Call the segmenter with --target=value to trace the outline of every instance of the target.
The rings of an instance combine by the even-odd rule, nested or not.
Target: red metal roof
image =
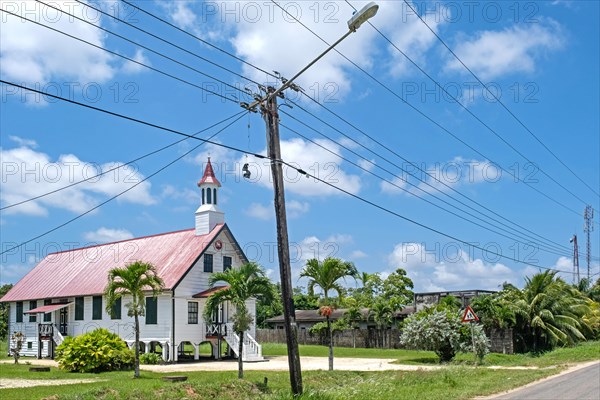
[[[215,176],[211,162],[209,156],[207,165],[204,172],[203,176],[199,182],[198,181],[198,186],[205,183],[209,183],[217,185],[218,187],[222,187],[220,183]]]
[[[52,312],[57,310],[68,306],[73,303],[58,303],[56,304],[46,305],[24,312],[24,314],[28,314],[47,313]]]
[[[107,277],[110,269],[121,267],[136,261],[151,263],[156,267],[158,276],[162,278],[166,289],[173,289],[193,264],[226,225],[218,223],[208,235],[196,236],[195,229],[186,230],[138,238],[100,245],[49,254],[31,271],[24,277],[2,298],[1,302],[80,296],[102,294],[107,283]]]
[[[207,298],[211,296],[212,294],[230,287],[230,286],[226,285],[228,286],[217,286],[206,290],[192,296],[194,298]]]

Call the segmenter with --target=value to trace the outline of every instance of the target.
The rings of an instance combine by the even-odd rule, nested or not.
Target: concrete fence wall
[[[395,349],[403,347],[400,342],[400,337],[401,331],[397,329],[389,329],[384,331],[380,331],[376,329],[353,329],[334,333],[334,346],[341,347],[372,348],[391,348]],[[506,329],[504,330],[494,330],[486,333],[490,339],[491,345],[491,352],[498,353],[513,354],[514,350],[512,329]],[[256,338],[259,343],[286,343],[285,333],[285,329],[256,329]],[[328,345],[328,339],[327,335],[311,335],[307,329],[302,329],[298,331],[298,343],[304,345]]]
[[[333,333],[334,346],[341,347],[374,348],[401,348],[399,337],[400,337],[400,330],[396,329],[389,329],[384,331],[380,331],[375,329],[352,329]],[[286,343],[285,334],[285,329],[256,329],[257,334],[256,338],[259,343]],[[327,335],[311,335],[307,329],[302,329],[298,331],[298,340],[299,344],[312,345],[328,345],[328,339]]]

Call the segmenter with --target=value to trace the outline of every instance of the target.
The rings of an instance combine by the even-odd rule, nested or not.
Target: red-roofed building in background
[[[231,352],[237,356],[239,338],[232,330],[233,305],[225,304],[209,325],[203,320],[203,312],[207,296],[197,296],[220,288],[209,288],[208,279],[211,273],[238,267],[248,260],[224,220],[224,214],[218,209],[218,189],[222,186],[215,176],[209,159],[202,178],[198,184],[201,191],[201,204],[195,214],[195,228],[48,254],[1,299],[10,305],[9,332],[21,331],[25,334],[24,347],[21,354],[25,356],[53,357],[55,347],[61,343],[65,336],[76,336],[98,328],[105,328],[119,335],[132,347],[134,339],[133,319],[127,315],[127,296],[110,313],[105,312],[106,300],[103,293],[108,281],[109,270],[139,261],[153,264],[165,284],[163,293],[154,299],[148,292],[145,316],[140,317],[140,341],[144,352],[161,351],[164,361],[174,361],[187,356],[199,359],[200,343],[209,342],[213,348],[213,356],[219,357],[220,340],[225,340]],[[254,340],[256,326],[252,326],[244,340],[252,345],[244,346],[243,360],[262,360],[261,347]],[[250,300],[246,306],[255,317],[255,300]],[[196,350],[190,355],[185,354],[185,344],[190,344]]]

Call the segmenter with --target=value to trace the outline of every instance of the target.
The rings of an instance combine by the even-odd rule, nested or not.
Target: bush
[[[473,341],[470,328],[462,324],[459,314],[452,310],[428,310],[410,316],[404,323],[400,340],[404,345],[418,349],[435,351],[441,362],[447,362],[452,360],[457,352],[473,352]],[[474,339],[477,355],[480,361],[489,351],[489,341],[480,325],[475,325],[474,330]]]
[[[105,329],[97,329],[89,333],[75,337],[66,337],[64,341],[56,350],[56,359],[61,369],[72,372],[96,372],[120,370],[126,370],[131,369],[134,363],[134,352],[128,348],[126,343],[117,335],[112,333]]]
[[[150,365],[154,365],[162,363],[163,359],[162,358],[159,354],[155,353],[145,353],[141,355],[140,356],[140,363],[143,364]]]

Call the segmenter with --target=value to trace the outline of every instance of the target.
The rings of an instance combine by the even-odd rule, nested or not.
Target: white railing
[[[64,337],[60,332],[57,326],[55,324],[54,326],[52,339],[56,344],[58,347],[64,341]]]
[[[243,341],[244,339],[244,344],[242,354],[242,361],[256,361],[263,360],[262,353],[262,346],[251,336],[245,331]],[[229,323],[227,326],[227,335],[224,337],[230,347],[239,358],[239,336],[234,332],[233,328],[233,324]]]

